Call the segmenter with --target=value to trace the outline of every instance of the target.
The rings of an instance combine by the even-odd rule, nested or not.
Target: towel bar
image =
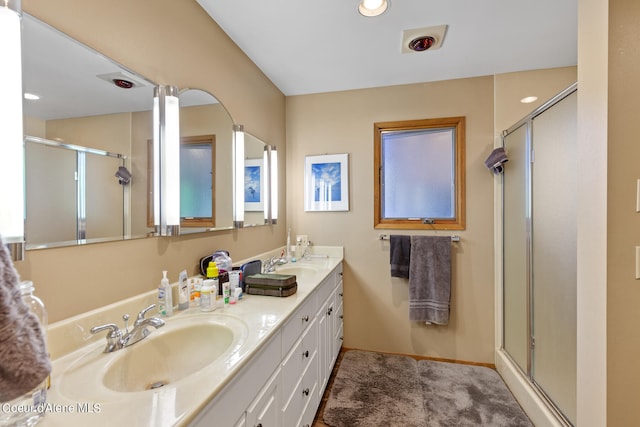
[[[461,239],[459,235],[454,235],[450,236],[452,242],[459,242]],[[379,240],[389,240],[390,237],[388,235],[384,234],[379,234]]]

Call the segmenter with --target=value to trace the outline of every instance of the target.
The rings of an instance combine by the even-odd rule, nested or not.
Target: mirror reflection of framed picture
[[[245,211],[264,211],[264,187],[263,160],[264,159],[261,158],[257,159],[245,159],[244,189]]]
[[[326,155],[305,156],[305,165],[304,204],[305,211],[349,211],[349,193],[348,154],[328,154]]]

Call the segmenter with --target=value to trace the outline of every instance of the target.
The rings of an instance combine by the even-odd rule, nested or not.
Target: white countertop
[[[296,294],[283,298],[264,296],[246,295],[236,304],[207,313],[194,308],[179,312],[167,319],[167,325],[150,334],[158,333],[176,323],[207,321],[214,318],[219,321],[242,327],[241,341],[216,362],[199,370],[196,374],[190,375],[157,389],[137,392],[117,392],[107,388],[98,380],[113,360],[127,351],[135,351],[137,344],[108,354],[102,352],[105,345],[104,332],[96,338],[87,331],[93,326],[112,322],[122,326],[122,314],[128,313],[134,318],[136,313],[156,300],[156,290],[52,325],[48,328],[49,348],[53,358],[52,385],[48,392],[46,414],[37,426],[47,427],[68,426],[145,426],[154,427],[187,425],[230,381],[300,305],[308,298],[325,277],[343,260],[343,247],[313,247],[313,254],[327,254],[328,258],[314,258],[289,264],[291,267],[307,265],[319,269],[319,273],[311,277],[298,277],[298,288]],[[84,372],[73,380],[66,372]],[[252,259],[265,259],[267,254],[262,254]],[[77,381],[86,376],[86,381]]]

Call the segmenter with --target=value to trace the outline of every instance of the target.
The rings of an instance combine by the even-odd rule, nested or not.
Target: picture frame
[[[325,155],[305,156],[304,193],[304,207],[305,211],[349,211],[349,154],[327,154]]]
[[[244,207],[245,211],[264,211],[265,181],[263,166],[263,158],[257,159],[246,159],[245,162],[244,185]]]

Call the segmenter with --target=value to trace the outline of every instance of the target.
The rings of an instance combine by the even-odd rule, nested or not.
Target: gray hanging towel
[[[411,321],[423,321],[440,325],[447,325],[449,320],[451,285],[451,236],[411,236],[411,254],[409,280],[409,317]]]
[[[485,161],[485,166],[495,174],[499,174],[503,172],[503,164],[509,161],[505,151],[503,147],[498,147],[493,150],[489,156]]]
[[[27,305],[23,302],[17,273],[14,268],[8,251],[0,236],[0,386],[0,402],[10,401],[33,389],[44,380],[51,371],[51,367],[42,330],[39,321]]]
[[[390,269],[391,277],[405,278],[409,278],[410,253],[411,247],[411,237],[407,235],[390,235]]]

